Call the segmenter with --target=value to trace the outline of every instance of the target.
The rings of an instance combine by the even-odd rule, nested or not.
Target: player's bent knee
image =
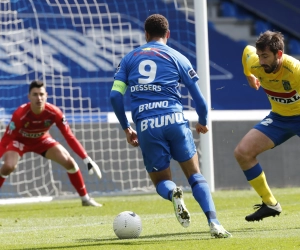
[[[252,151],[246,147],[243,147],[239,145],[235,148],[234,152],[234,156],[237,161],[241,164],[249,162],[256,158],[257,155],[254,155]]]
[[[234,151],[234,155],[236,159],[238,162],[242,162],[247,161],[247,153],[244,151],[240,149],[242,148],[237,147]]]
[[[241,156],[240,151],[238,147],[237,146],[234,150],[234,156],[236,159],[237,161]]]
[[[68,166],[64,166],[67,171],[67,172],[73,174],[71,173],[76,173],[79,169],[79,168],[76,162],[75,161],[73,162],[69,165]]]

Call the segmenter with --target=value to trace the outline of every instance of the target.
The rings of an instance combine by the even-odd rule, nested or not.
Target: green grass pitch
[[[181,249],[213,249],[232,250],[236,249],[247,250],[280,250],[300,249],[300,188],[291,188],[287,189],[273,189],[274,194],[281,204],[283,211],[279,217],[271,217],[259,222],[248,222],[244,220],[245,215],[253,212],[252,206],[261,202],[253,190],[223,191],[217,191],[212,194],[216,205],[218,218],[226,229],[232,233],[233,237],[229,239],[215,239],[210,236],[206,219],[200,208],[193,198],[191,193],[185,192],[185,202],[192,215],[192,222],[189,228],[182,228],[174,216],[172,203],[164,200],[156,194],[110,197],[96,197],[95,199],[104,205],[100,208],[92,207],[82,207],[80,199],[64,200],[55,200],[51,202],[30,204],[0,205],[0,249],[56,249],[60,250],[65,249],[101,249],[105,250],[116,249],[144,250],[161,249],[165,250],[172,249],[176,250]],[[113,221],[116,215],[125,210],[133,211],[141,216],[143,229],[139,239],[119,240],[115,235],[112,228]]]

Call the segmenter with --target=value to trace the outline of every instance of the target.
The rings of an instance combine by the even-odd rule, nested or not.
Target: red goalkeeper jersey
[[[72,132],[67,121],[66,120],[64,115],[60,109],[54,105],[47,103],[45,104],[45,108],[42,113],[37,115],[33,113],[30,107],[30,102],[22,105],[13,113],[12,118],[1,140],[2,147],[6,147],[12,140],[18,141],[22,143],[27,146],[33,146],[37,144],[46,138],[50,136],[49,131],[50,127],[55,123],[58,128],[66,140],[68,144],[71,148],[77,155],[83,159],[87,157],[87,154],[81,144],[76,138]]]

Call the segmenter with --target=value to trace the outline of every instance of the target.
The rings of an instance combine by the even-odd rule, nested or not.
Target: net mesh
[[[28,84],[35,79],[46,81],[49,102],[58,106],[65,114],[74,133],[89,155],[101,167],[103,179],[99,181],[96,176],[89,176],[83,162],[72,152],[55,126],[49,132],[68,149],[81,168],[88,191],[96,194],[126,193],[133,191],[154,191],[144,167],[140,150],[129,146],[126,141],[124,133],[113,115],[109,99],[109,94],[113,81],[114,70],[123,56],[133,49],[145,43],[143,28],[143,22],[149,14],[160,13],[168,18],[171,31],[171,39],[167,42],[170,46],[186,55],[196,69],[193,11],[189,8],[186,1],[166,0],[141,1],[131,0],[124,1],[112,0],[99,1],[95,0],[47,0],[43,1],[27,0],[1,0],[0,5],[0,88],[1,95],[0,104],[0,131],[2,136],[14,110],[22,104],[27,102]],[[33,153],[27,153],[21,159],[15,172],[10,175],[1,189],[1,197],[60,196],[74,194],[74,190],[69,181],[64,168]],[[179,185],[186,186],[187,182],[177,164],[172,161],[173,180]],[[193,103],[186,89],[182,88],[183,103],[186,110],[193,109]],[[125,110],[130,111],[129,93],[125,93]]]

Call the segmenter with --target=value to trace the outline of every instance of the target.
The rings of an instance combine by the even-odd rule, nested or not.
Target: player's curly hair
[[[29,94],[30,92],[33,88],[38,88],[45,87],[45,85],[42,81],[36,80],[35,80],[31,82],[29,86]]]
[[[152,14],[154,15],[150,15],[146,20],[144,24],[145,31],[152,37],[160,37],[165,38],[167,33],[169,29],[169,25],[168,21],[163,15],[157,14]]]
[[[279,51],[278,50],[284,51],[284,37],[282,33],[280,32],[273,32],[268,30],[267,32],[261,33],[256,42],[256,49],[259,50],[263,51],[268,47],[273,54],[275,54]]]

